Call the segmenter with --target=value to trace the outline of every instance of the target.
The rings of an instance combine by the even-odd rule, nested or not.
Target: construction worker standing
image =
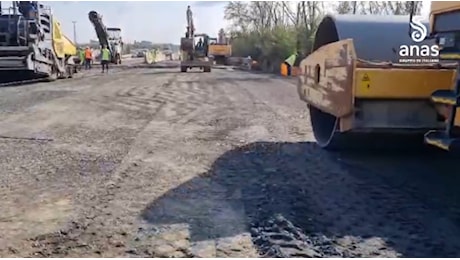
[[[91,49],[88,47],[90,46],[86,47],[85,54],[85,69],[91,69],[92,53]]]
[[[105,70],[108,74],[109,67],[108,65],[110,61],[110,57],[111,55],[110,50],[106,47],[108,46],[103,46],[101,50],[101,58],[102,72],[103,74]]]
[[[79,48],[79,53],[80,65],[83,65],[85,61],[85,51],[81,48]]]

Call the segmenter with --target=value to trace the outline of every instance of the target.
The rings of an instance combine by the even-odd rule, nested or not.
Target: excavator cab
[[[196,45],[195,46],[195,50],[197,51],[201,51],[203,47],[203,43],[202,38],[199,38],[199,39]]]
[[[195,37],[195,43],[196,41],[195,49],[195,53],[197,57],[205,57],[208,55],[209,43],[209,36],[205,34],[196,34]]]

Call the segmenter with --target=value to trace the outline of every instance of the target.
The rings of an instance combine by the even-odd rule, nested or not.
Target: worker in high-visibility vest
[[[92,52],[90,48],[88,47],[90,46],[86,47],[85,52],[85,69],[91,69],[92,56]]]
[[[80,65],[84,65],[83,64],[85,60],[85,51],[81,48],[79,48],[79,53]]]
[[[102,72],[103,74],[105,70],[108,74],[109,67],[108,65],[110,61],[110,58],[111,54],[109,49],[105,46],[103,46],[101,50],[101,58]]]

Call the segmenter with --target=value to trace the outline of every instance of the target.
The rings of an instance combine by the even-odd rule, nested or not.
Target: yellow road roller
[[[429,22],[413,16],[365,15],[328,15],[321,22],[316,32],[312,54],[301,61],[298,89],[299,97],[308,104],[313,134],[319,146],[328,149],[349,149],[364,141],[358,137],[371,135],[378,139],[379,134],[403,137],[420,136],[420,141],[447,150],[453,150],[460,146],[460,133],[457,129],[460,125],[460,113],[456,113],[459,103],[459,90],[457,74],[460,57],[460,2],[432,2]]]

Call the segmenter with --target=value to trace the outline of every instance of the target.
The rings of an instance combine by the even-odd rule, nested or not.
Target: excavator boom
[[[190,6],[188,6],[186,14],[187,24],[187,38],[192,39],[194,38],[194,32],[195,30],[193,20],[193,14],[190,8]]]

